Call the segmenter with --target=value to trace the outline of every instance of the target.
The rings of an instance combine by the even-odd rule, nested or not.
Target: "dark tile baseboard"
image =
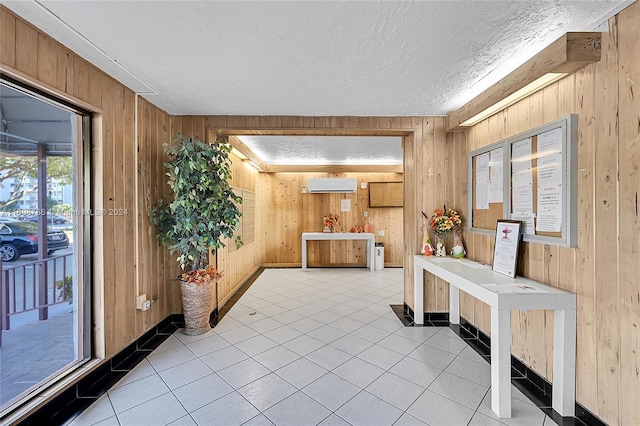
[[[123,350],[44,405],[19,424],[26,426],[47,424],[48,425],[56,425],[63,424],[75,417],[97,400],[101,396],[178,329],[184,326],[184,319],[182,315],[174,314],[169,316]]]
[[[425,311],[423,321],[424,326],[449,326],[449,313],[436,312],[430,313]],[[414,317],[414,313],[412,309],[405,303],[404,303],[401,314],[399,312],[400,305],[395,305],[391,305],[394,311],[405,325],[406,326],[421,326],[415,324],[413,319]],[[399,308],[394,308],[396,306]]]
[[[551,405],[552,384],[512,355],[511,359],[512,383],[518,389],[559,425],[564,426],[607,426],[604,422],[585,408],[576,402],[574,417],[564,417],[553,410]],[[490,337],[485,334],[461,316],[459,325],[450,324],[448,314],[438,313],[425,313],[425,326],[443,326],[444,315],[446,315],[446,324],[480,355],[489,363],[491,362],[490,349]],[[412,309],[405,302],[402,314],[405,319],[401,321],[407,326],[414,326]],[[394,309],[397,315],[399,313]]]

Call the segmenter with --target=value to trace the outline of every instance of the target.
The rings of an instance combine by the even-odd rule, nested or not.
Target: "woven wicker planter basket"
[[[200,286],[182,281],[181,282],[182,305],[185,322],[184,334],[189,335],[199,335],[205,333],[211,329],[209,322],[209,318],[214,306],[214,300],[215,282],[204,286]]]

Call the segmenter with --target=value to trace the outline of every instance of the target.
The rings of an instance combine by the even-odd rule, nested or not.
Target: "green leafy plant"
[[[61,290],[58,296],[58,300],[69,300],[69,304],[72,304],[73,292],[73,276],[65,276],[64,280],[55,280],[55,286],[57,290]]]
[[[160,199],[152,209],[150,219],[156,226],[158,240],[170,249],[171,253],[179,253],[177,260],[183,270],[189,266],[192,271],[203,269],[207,269],[208,255],[225,246],[224,239],[232,239],[238,248],[242,245],[241,237],[233,235],[241,216],[240,206],[242,199],[233,192],[229,182],[231,178],[231,162],[229,155],[231,148],[225,141],[218,138],[212,143],[205,143],[179,133],[175,136],[171,145],[165,143],[165,153],[171,158],[165,165],[169,179],[168,183],[173,193],[173,199]]]

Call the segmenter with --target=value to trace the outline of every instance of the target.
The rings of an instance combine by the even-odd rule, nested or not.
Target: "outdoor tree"
[[[38,190],[37,185],[31,187],[27,185],[28,181],[37,177],[37,157],[33,156],[27,157],[11,157],[0,155],[0,187],[3,188],[7,185],[15,184],[9,196],[6,200],[0,200],[0,210],[11,210],[11,206],[19,201],[25,196]],[[72,157],[67,156],[63,157],[47,157],[47,173],[46,182],[48,184],[55,180],[59,185],[71,185],[73,178],[73,172]]]

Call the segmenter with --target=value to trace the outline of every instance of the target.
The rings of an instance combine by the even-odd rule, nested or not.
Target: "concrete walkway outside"
[[[73,313],[69,312],[60,314],[44,321],[37,321],[6,331],[2,331],[2,346],[0,350],[0,406],[5,407],[7,403],[38,383],[62,369],[76,358],[73,319]]]

